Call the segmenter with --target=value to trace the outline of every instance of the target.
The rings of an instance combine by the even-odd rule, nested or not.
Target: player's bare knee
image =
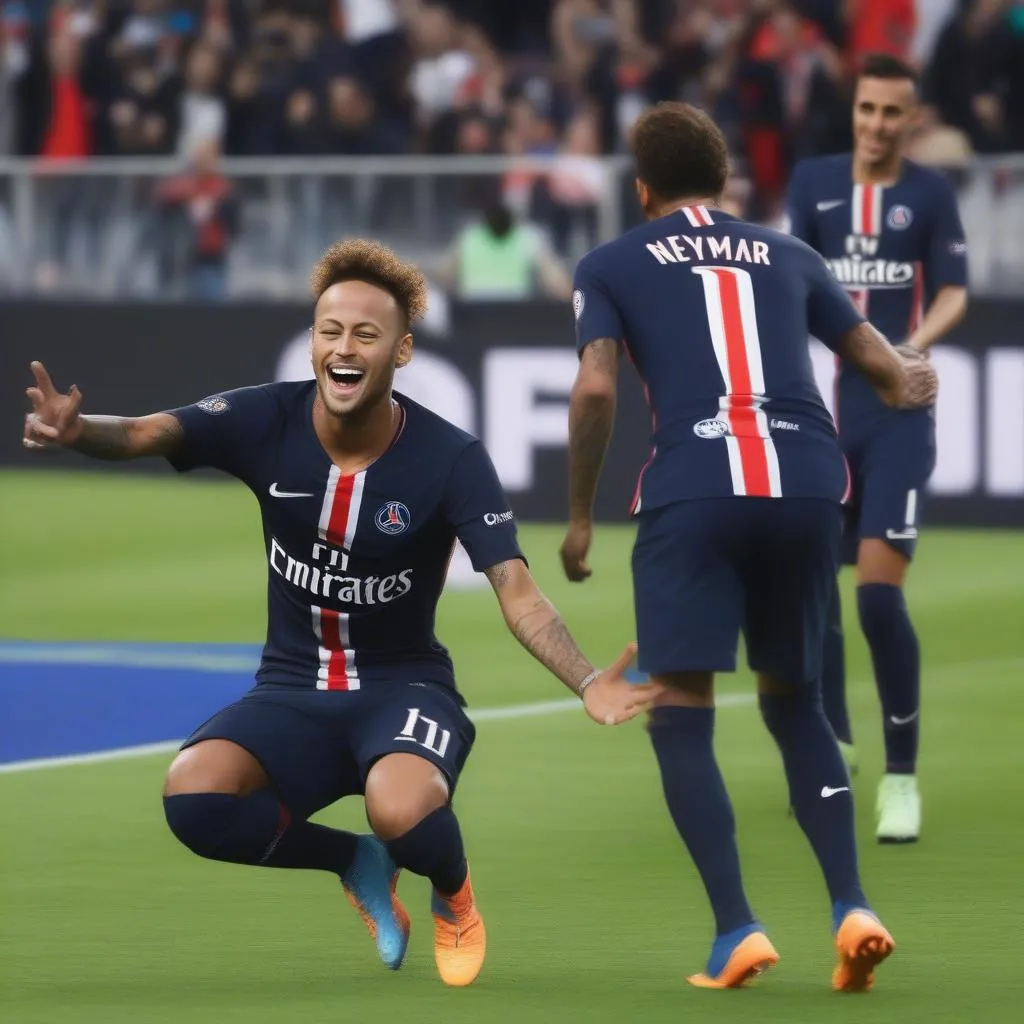
[[[886,541],[875,538],[868,538],[861,541],[858,549],[857,574],[857,585],[883,584],[903,588],[910,562],[907,555],[889,545]]]
[[[449,786],[442,772],[432,763],[415,755],[405,754],[391,754],[376,762],[371,769],[366,780],[365,795],[367,818],[375,834],[384,841],[395,839],[409,831],[435,810],[446,805],[449,800]]]
[[[168,771],[163,796],[169,796],[200,793],[218,793],[243,796],[268,786],[269,781],[261,765],[246,749],[230,741],[214,739],[200,742],[180,752],[172,763]]]

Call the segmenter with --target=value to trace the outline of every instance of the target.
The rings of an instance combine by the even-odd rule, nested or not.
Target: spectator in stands
[[[192,49],[187,58],[185,74],[185,87],[180,99],[180,107],[177,151],[180,156],[189,157],[201,143],[213,140],[222,147],[226,131],[227,115],[226,105],[218,90],[222,72],[220,55],[213,45],[200,42]]]
[[[570,123],[554,167],[547,176],[541,191],[541,218],[550,224],[556,250],[562,257],[579,256],[595,246],[598,240],[598,206],[607,197],[610,186],[607,169],[599,158],[599,140],[595,111],[584,108]],[[579,245],[573,246],[573,235],[578,232],[582,238]]]
[[[27,52],[28,66],[18,82],[19,134],[18,150],[27,155],[38,155],[52,159],[84,158],[92,153],[96,102],[85,69],[83,44],[78,34],[67,25],[48,38],[36,36]]]
[[[327,87],[327,151],[335,154],[356,155],[384,155],[408,152],[410,140],[393,124],[377,116],[375,103],[369,92],[359,80],[353,77],[338,77],[330,80]]]
[[[844,8],[847,31],[847,54],[851,68],[857,68],[865,54],[875,52],[885,52],[906,61],[909,57],[917,22],[917,17],[914,0],[845,0]]]
[[[158,190],[157,198],[168,217],[170,230],[166,236],[173,245],[179,238],[183,239],[187,272],[187,292],[190,297],[200,300],[219,300],[225,296],[227,284],[227,264],[231,240],[237,229],[238,213],[232,183],[219,171],[220,151],[216,140],[208,139],[198,144],[192,155],[192,166],[188,172],[164,182]]]
[[[965,132],[977,152],[990,153],[1018,147],[1024,142],[1024,133],[1018,128],[1024,115],[1019,109],[1024,97],[1021,93],[1024,56],[1020,43],[1020,36],[1008,18],[1006,0],[965,0],[941,32],[925,75],[925,99],[933,105],[942,121]]]
[[[440,284],[464,300],[523,300],[539,294],[566,301],[571,297],[571,276],[536,225],[517,222],[511,210],[502,200],[496,199],[482,211],[481,215],[459,232],[454,244],[436,268]]]

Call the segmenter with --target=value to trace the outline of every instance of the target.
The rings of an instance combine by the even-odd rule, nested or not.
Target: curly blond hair
[[[427,308],[427,284],[424,275],[414,264],[402,262],[392,250],[378,242],[362,239],[349,239],[333,244],[323,255],[313,269],[310,282],[314,297],[318,300],[329,287],[341,281],[360,280],[377,286],[390,293],[403,312],[407,323],[411,323],[423,316]]]

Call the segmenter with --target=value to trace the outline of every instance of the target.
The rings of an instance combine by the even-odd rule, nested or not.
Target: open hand
[[[584,690],[583,701],[588,715],[597,723],[603,725],[617,725],[629,720],[650,707],[663,688],[655,683],[630,683],[624,675],[636,656],[637,644],[630,641],[622,654],[610,667],[603,670]]]
[[[56,446],[71,446],[81,433],[82,426],[79,415],[82,396],[76,385],[72,386],[67,394],[58,393],[42,362],[35,361],[30,364],[37,385],[25,390],[32,403],[32,412],[26,415],[22,445],[31,449],[44,449]]]

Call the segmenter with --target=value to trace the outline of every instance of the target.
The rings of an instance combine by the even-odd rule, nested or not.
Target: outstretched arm
[[[24,447],[36,450],[62,446],[94,458],[109,460],[121,460],[149,456],[173,456],[181,450],[185,432],[178,418],[168,413],[158,413],[142,417],[82,416],[79,411],[83,395],[74,384],[66,394],[58,393],[44,366],[34,361],[31,366],[37,385],[26,390],[34,408],[26,417],[23,441]]]
[[[630,684],[624,674],[636,654],[636,645],[631,643],[611,668],[597,671],[579,648],[554,606],[542,593],[522,560],[515,559],[496,564],[485,571],[496,594],[508,627],[524,647],[571,691],[582,699],[587,712],[598,724],[616,724],[630,719],[650,705],[661,689],[651,684]]]

